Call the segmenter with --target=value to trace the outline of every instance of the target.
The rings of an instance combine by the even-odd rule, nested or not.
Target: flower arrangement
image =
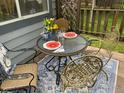
[[[44,23],[45,28],[49,31],[57,31],[59,28],[57,24],[55,22],[55,18],[46,19],[48,18],[44,19],[43,23]]]

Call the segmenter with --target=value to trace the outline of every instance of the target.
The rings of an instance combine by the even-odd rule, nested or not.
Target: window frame
[[[1,22],[0,21],[0,26],[6,25],[12,23],[23,20],[28,19],[39,16],[50,13],[50,7],[49,9],[50,5],[49,0],[47,0],[47,10],[43,11],[33,14],[26,15],[22,16],[21,13],[20,5],[19,4],[19,0],[15,0],[16,7],[17,9],[17,13],[18,17],[13,19],[8,20]]]

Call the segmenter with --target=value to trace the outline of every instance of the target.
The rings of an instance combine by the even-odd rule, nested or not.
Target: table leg
[[[69,57],[71,61],[74,61],[70,55]]]
[[[48,65],[55,57],[54,55],[45,65],[46,69],[49,71],[53,71],[54,69],[53,65],[49,65],[48,67]],[[51,68],[51,69],[50,70],[50,68]]]
[[[67,64],[67,56],[64,63],[64,66],[68,65]]]
[[[49,64],[55,57],[54,55],[45,65],[46,69],[49,71],[55,71],[56,77],[56,84],[59,85],[60,81],[60,68],[66,66],[67,64],[67,57],[64,58],[66,58],[63,64],[61,64],[61,58],[63,57],[58,57],[58,64],[55,66],[52,65],[54,64],[49,65]]]
[[[60,67],[61,63],[60,65],[61,59],[61,57],[58,57],[59,63],[58,64],[58,68],[56,72],[55,71],[56,75],[56,84],[59,85],[60,81],[60,69],[61,65]]]

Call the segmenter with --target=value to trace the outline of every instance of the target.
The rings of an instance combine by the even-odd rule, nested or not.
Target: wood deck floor
[[[113,52],[113,56],[111,56],[115,59],[119,60],[119,64],[118,73],[117,79],[116,92],[114,93],[124,93],[124,54],[119,53],[115,52]],[[41,53],[38,57],[37,55],[37,58],[34,60],[38,62],[40,60],[46,55],[42,53],[42,55]],[[97,48],[88,47],[87,50],[89,51],[93,51],[97,49]],[[104,50],[100,51],[103,53],[106,51]]]

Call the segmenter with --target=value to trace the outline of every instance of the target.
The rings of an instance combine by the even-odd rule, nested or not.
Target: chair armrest
[[[12,80],[17,80],[24,79],[28,78],[32,76],[31,81],[30,79],[29,85],[30,87],[32,80],[33,82],[34,76],[32,73],[24,73],[22,74],[14,74],[8,77],[10,78],[7,79]]]
[[[30,73],[23,73],[21,74],[15,74],[8,76],[8,79],[11,80],[17,80],[29,78],[29,77],[33,75]]]

